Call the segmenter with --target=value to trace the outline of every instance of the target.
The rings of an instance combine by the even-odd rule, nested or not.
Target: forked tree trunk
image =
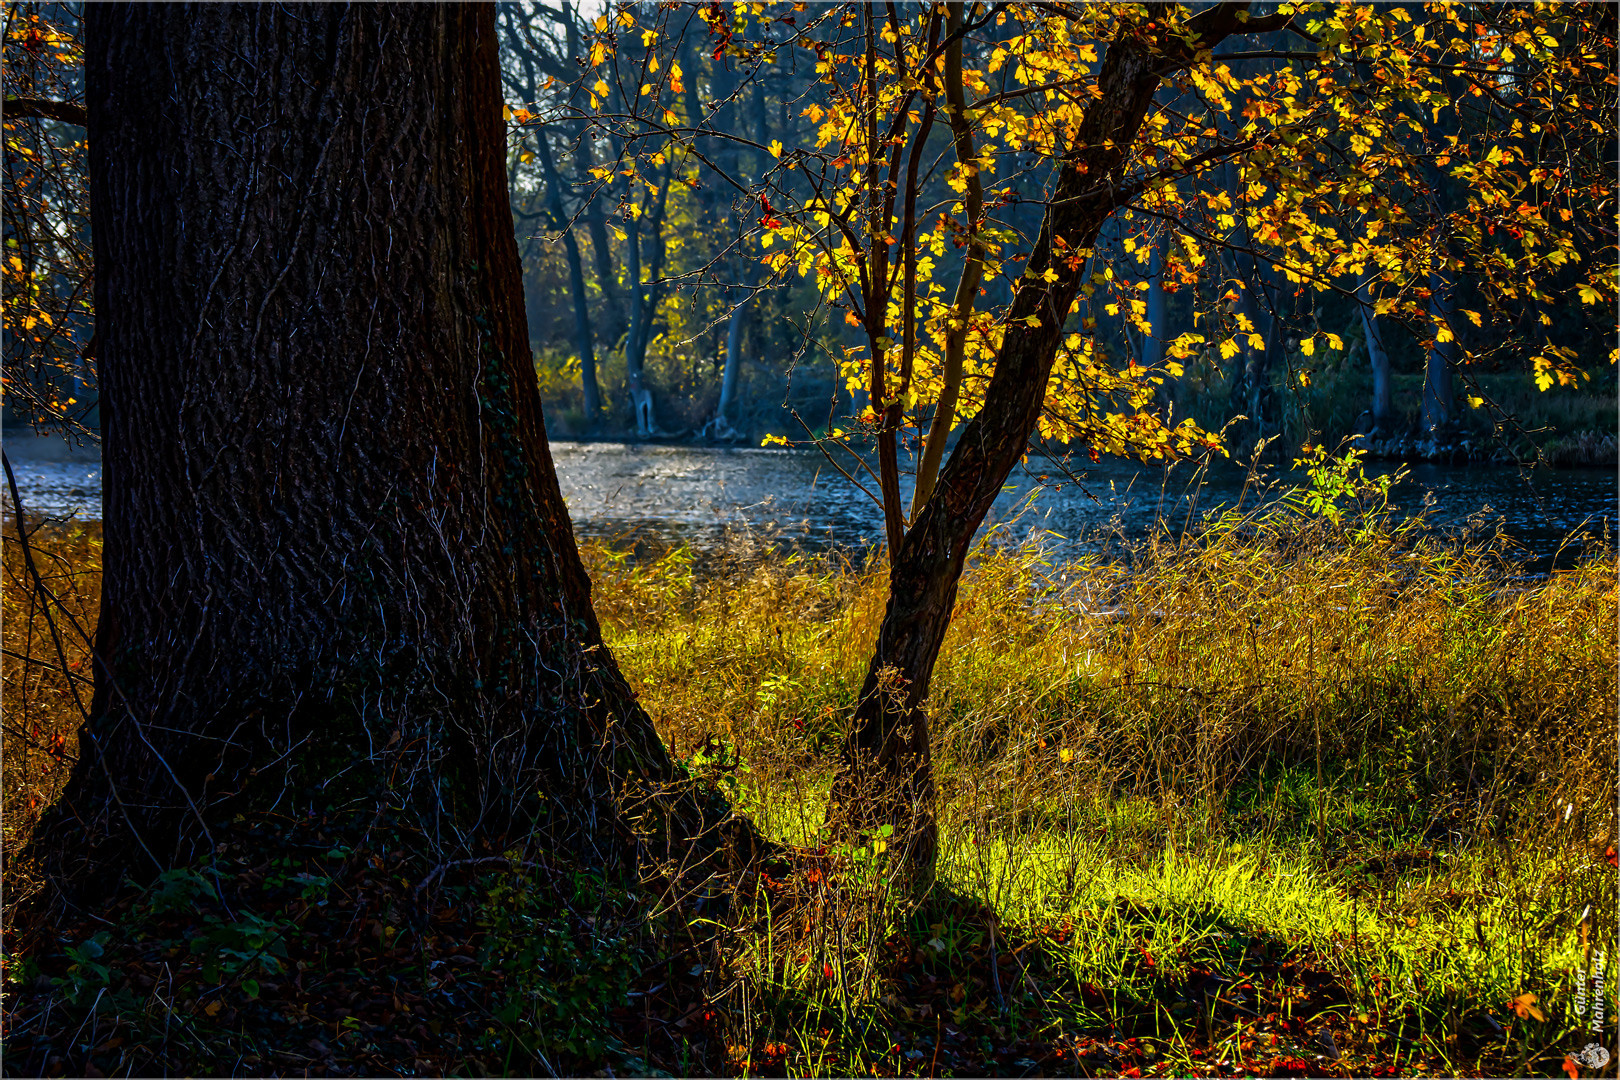
[[[1062,238],[1069,253],[1089,250],[1115,207],[1118,175],[1164,72],[1191,57],[1191,45],[1166,47],[1179,51],[1176,60],[1151,51],[1140,38],[1110,44],[1098,76],[1099,97],[1087,111],[1065,161],[1005,324],[1005,334],[981,409],[965,427],[933,493],[892,555],[889,600],[829,802],[829,821],[848,831],[895,825],[894,854],[915,887],[930,881],[937,849],[931,757],[925,702],[972,538],[1028,444],[1037,423],[1066,318],[1083,279],[1083,259],[1054,257],[1054,239]],[[1194,35],[1205,49],[1238,26],[1239,4],[1212,7],[1191,20]],[[1041,280],[1050,267],[1056,280]]]
[[[118,5],[87,8],[87,70],[98,328],[105,403],[105,563],[94,715],[44,852],[88,893],[198,857],[232,814],[274,804],[285,815],[319,804],[414,813],[425,843],[441,854],[551,843],[612,860],[627,853],[614,808],[626,785],[669,781],[672,763],[603,644],[548,448],[528,346],[516,247],[506,194],[494,19],[489,5]]]

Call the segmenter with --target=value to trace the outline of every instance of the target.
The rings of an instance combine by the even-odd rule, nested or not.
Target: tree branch
[[[40,98],[18,97],[7,96],[4,100],[5,119],[43,118],[81,126],[86,125],[86,110],[85,105]]]

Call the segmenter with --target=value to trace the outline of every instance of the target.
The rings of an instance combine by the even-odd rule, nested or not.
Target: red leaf
[[[833,967],[829,962],[824,962],[822,972],[824,977],[830,980],[834,978],[835,974]]]

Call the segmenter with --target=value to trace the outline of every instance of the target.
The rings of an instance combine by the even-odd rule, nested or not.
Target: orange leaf
[[[1536,1004],[1538,998],[1532,993],[1524,993],[1513,999],[1511,1003],[1513,1009],[1520,1019],[1528,1019],[1532,1017],[1538,1021],[1545,1021],[1545,1016]]]
[[[1573,1080],[1577,1080],[1579,1073],[1579,1067],[1570,1056],[1566,1055],[1563,1061],[1562,1066],[1563,1071]]]

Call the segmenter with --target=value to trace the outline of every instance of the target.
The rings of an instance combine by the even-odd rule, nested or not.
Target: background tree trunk
[[[1457,340],[1441,341],[1437,335],[1426,355],[1421,424],[1424,435],[1430,438],[1441,437],[1452,423],[1455,412],[1453,370],[1459,361],[1460,349]],[[1430,313],[1436,325],[1450,328],[1455,334],[1453,287],[1444,270],[1436,270],[1430,273]]]
[[[1371,306],[1373,299],[1369,286],[1364,283],[1360,290],[1360,314],[1363,326],[1372,378],[1372,392],[1371,413],[1373,430],[1387,435],[1393,424],[1392,384],[1390,363],[1376,315]]]
[[[91,892],[198,857],[232,814],[273,802],[283,814],[311,805],[415,810],[423,842],[442,852],[548,843],[574,846],[606,861],[625,853],[613,808],[627,781],[668,781],[673,766],[602,642],[548,447],[529,355],[516,246],[506,194],[493,10],[487,5],[105,5],[86,10],[97,311],[105,401],[105,562],[95,701],[78,765],[42,846],[57,870]]]
[[[562,199],[562,182],[554,163],[545,132],[534,133],[536,148],[546,178],[548,210],[553,228],[558,231],[564,246],[569,276],[570,294],[575,334],[575,348],[579,357],[583,409],[587,426],[594,427],[600,415],[601,404],[593,337],[581,257],[571,222],[566,213]]]

